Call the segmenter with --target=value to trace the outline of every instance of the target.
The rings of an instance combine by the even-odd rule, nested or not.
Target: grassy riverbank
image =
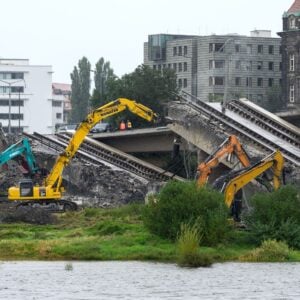
[[[116,209],[86,209],[82,211],[63,214],[57,216],[57,222],[53,225],[33,225],[21,223],[7,224],[0,224],[0,260],[17,260],[21,259],[32,260],[145,260],[171,262],[176,262],[176,245],[172,242],[158,237],[149,232],[144,226],[142,220],[142,205],[132,205]],[[246,231],[234,231],[229,242],[214,248],[200,247],[200,251],[208,254],[216,261],[238,261],[239,258],[255,248],[255,246],[249,244]],[[300,261],[300,251],[292,251],[290,261]]]

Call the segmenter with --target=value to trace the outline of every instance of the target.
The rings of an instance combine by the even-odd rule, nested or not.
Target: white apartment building
[[[55,124],[63,122],[63,106],[57,107],[52,97],[52,66],[30,65],[28,59],[6,59],[0,58],[0,121],[5,132],[15,133],[22,132],[32,133],[35,131],[44,134],[50,134],[55,132]]]

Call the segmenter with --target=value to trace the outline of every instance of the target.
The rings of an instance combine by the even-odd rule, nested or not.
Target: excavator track
[[[48,211],[57,213],[60,212],[72,211],[76,211],[78,208],[77,204],[71,201],[67,200],[59,200],[49,199],[47,200],[41,200],[35,201],[37,200],[29,201],[23,201],[17,204],[15,208],[17,209],[21,207],[25,207],[40,208],[44,209]]]

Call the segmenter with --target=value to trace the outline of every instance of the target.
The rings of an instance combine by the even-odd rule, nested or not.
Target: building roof
[[[300,0],[295,0],[291,7],[290,7],[288,11],[289,15],[291,13],[296,13],[300,12]]]
[[[71,84],[59,83],[52,83],[52,87],[55,89],[63,91],[71,91]]]

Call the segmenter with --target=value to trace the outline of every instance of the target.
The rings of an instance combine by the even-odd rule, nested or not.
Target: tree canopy
[[[107,81],[110,80],[114,80],[116,77],[113,70],[110,66],[110,62],[108,60],[106,63],[103,57],[101,57],[95,66],[94,77],[95,89],[94,87],[93,95],[91,99],[92,106],[95,108],[100,106],[107,102],[108,98],[107,91]]]
[[[72,93],[71,94],[71,100],[72,108],[71,117],[71,121],[75,123],[81,122],[87,114],[90,106],[89,104],[90,98],[90,74],[91,66],[87,58],[84,57],[78,61],[78,67],[75,66],[73,72],[70,74],[72,83],[71,84]]]
[[[165,69],[162,71],[154,70],[148,66],[144,65],[139,65],[133,73],[126,74],[120,78],[114,78],[107,81],[107,94],[109,101],[121,97],[131,99],[143,104],[149,107],[161,116],[164,115],[166,104],[173,96],[177,92],[176,79],[176,75],[174,71],[169,69]],[[135,126],[143,126],[146,122],[128,112],[127,112],[121,116],[116,116],[116,120],[119,121],[126,118],[131,120]]]
[[[155,70],[145,65],[138,66],[132,73],[126,74],[119,78],[115,75],[113,70],[110,66],[110,62],[106,61],[101,57],[95,65],[94,76],[94,80],[95,86],[92,97],[90,97],[90,78],[91,66],[86,57],[83,57],[74,68],[71,74],[72,84],[72,94],[71,98],[72,108],[71,118],[72,122],[80,122],[86,115],[91,106],[95,108],[118,98],[126,98],[134,100],[150,108],[162,117],[164,116],[167,102],[177,93],[176,78],[175,72],[171,69]],[[121,115],[117,115],[110,119],[111,123],[119,124],[122,119],[131,121],[134,127],[150,126],[147,122],[134,115],[129,112],[125,112]]]

